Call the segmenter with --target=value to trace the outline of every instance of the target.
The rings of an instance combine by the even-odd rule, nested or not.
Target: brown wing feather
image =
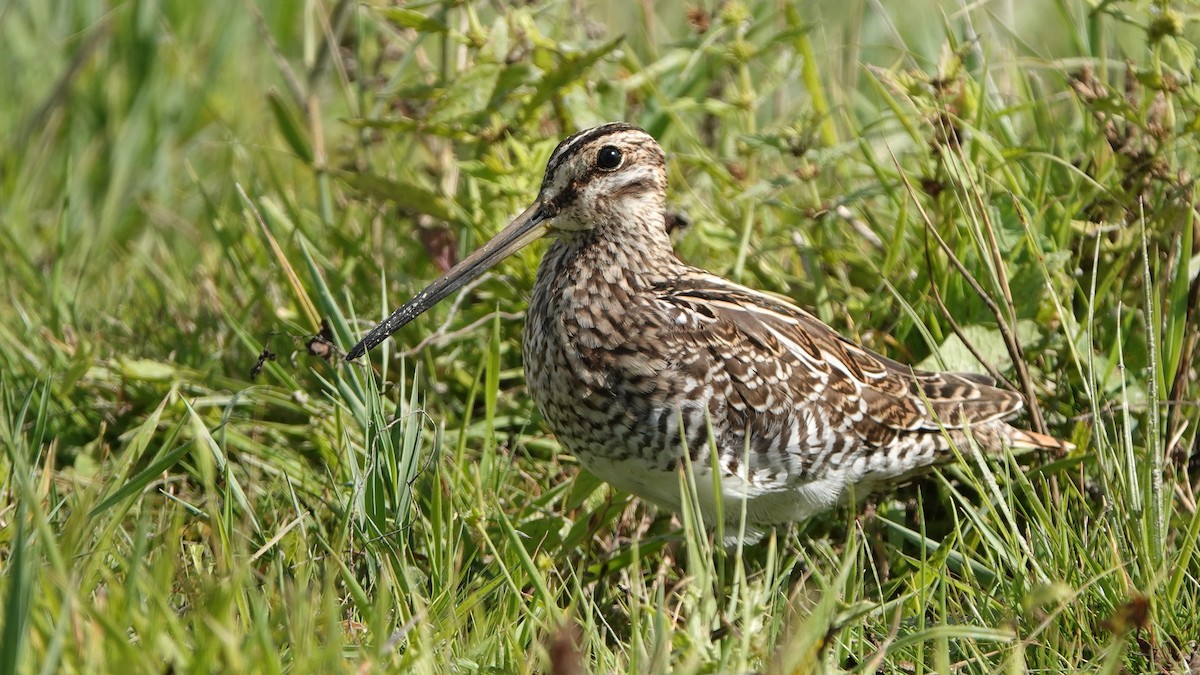
[[[811,314],[795,306],[706,273],[699,272],[672,285],[662,298],[711,318],[708,329],[719,335],[723,353],[714,355],[723,365],[732,387],[751,406],[760,409],[766,398],[821,405],[835,415],[852,416],[863,413],[852,427],[870,445],[883,445],[906,432],[958,429],[1013,415],[1024,403],[1018,394],[995,387],[991,377],[967,373],[936,373],[916,370],[850,342]],[[782,382],[765,381],[757,371],[751,372],[738,357],[722,358],[735,351],[739,341],[745,342],[747,351],[792,363],[794,370],[808,369]],[[769,392],[772,387],[788,390]]]

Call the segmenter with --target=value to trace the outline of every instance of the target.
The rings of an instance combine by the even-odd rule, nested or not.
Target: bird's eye
[[[600,169],[607,170],[614,170],[621,164],[622,156],[620,149],[611,145],[607,145],[600,149],[597,156],[597,165]]]

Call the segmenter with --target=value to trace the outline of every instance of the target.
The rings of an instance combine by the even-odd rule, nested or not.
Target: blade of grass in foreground
[[[15,547],[7,562],[4,576],[7,589],[3,604],[4,625],[3,632],[3,642],[5,646],[0,657],[0,675],[16,675],[20,670],[22,655],[29,651],[27,643],[33,585],[29,557],[37,553],[36,541],[27,541],[25,535],[25,525],[28,514],[23,504],[19,503],[15,513],[16,525],[14,535]]]

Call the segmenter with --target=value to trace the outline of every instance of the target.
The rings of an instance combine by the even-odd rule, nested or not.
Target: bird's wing
[[[1016,393],[995,387],[991,377],[966,373],[937,373],[918,371],[852,343],[809,313],[789,303],[698,270],[660,287],[658,299],[691,316],[691,322],[677,321],[688,339],[707,349],[716,381],[724,381],[729,395],[742,399],[752,410],[771,411],[781,405],[818,407],[835,427],[851,430],[870,446],[886,445],[902,433],[962,428],[1006,417],[1020,410],[1023,400]]]

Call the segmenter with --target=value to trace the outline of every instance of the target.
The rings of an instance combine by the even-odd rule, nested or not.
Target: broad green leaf
[[[427,188],[410,183],[402,183],[369,173],[341,170],[336,172],[336,176],[358,191],[379,199],[389,201],[406,210],[425,214],[447,222],[454,222],[458,220],[449,201]]]

